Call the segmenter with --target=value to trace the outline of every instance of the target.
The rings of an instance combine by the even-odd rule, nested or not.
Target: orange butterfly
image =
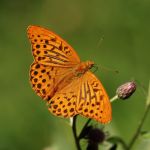
[[[89,71],[95,63],[91,61],[81,62],[79,57],[73,48],[66,42],[56,34],[48,30],[38,26],[29,26],[27,31],[29,39],[32,45],[32,52],[34,57],[34,61],[30,69],[30,80],[32,87],[39,96],[43,99],[48,101],[49,105],[49,111],[57,116],[70,117],[80,114],[86,117],[94,119],[99,122],[104,123],[108,123],[111,119],[111,105],[109,99],[105,90],[101,83],[92,72]]]

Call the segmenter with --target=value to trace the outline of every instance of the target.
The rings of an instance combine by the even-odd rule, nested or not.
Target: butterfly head
[[[94,66],[94,62],[92,61],[86,61],[85,63],[88,69],[90,69]]]

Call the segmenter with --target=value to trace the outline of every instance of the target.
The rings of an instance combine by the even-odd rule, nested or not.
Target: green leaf
[[[141,137],[139,137],[144,139],[142,140],[150,140],[150,131],[145,131],[141,133]]]

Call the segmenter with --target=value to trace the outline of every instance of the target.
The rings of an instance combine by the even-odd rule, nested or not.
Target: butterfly
[[[44,28],[37,26],[29,26],[27,30],[28,37],[31,43],[32,47],[32,52],[34,60],[30,68],[30,82],[34,91],[43,99],[47,101],[49,111],[53,114],[57,116],[66,117],[64,118],[72,117],[78,114],[95,120],[101,123],[109,123],[112,117],[111,106],[108,96],[102,84],[98,79],[90,70],[94,65],[94,61],[88,61],[82,62],[74,49],[66,42],[60,37],[56,34]]]

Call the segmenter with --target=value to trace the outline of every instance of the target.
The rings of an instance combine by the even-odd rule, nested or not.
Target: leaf
[[[143,140],[150,140],[150,131],[143,131],[141,134],[141,138],[143,138]]]

